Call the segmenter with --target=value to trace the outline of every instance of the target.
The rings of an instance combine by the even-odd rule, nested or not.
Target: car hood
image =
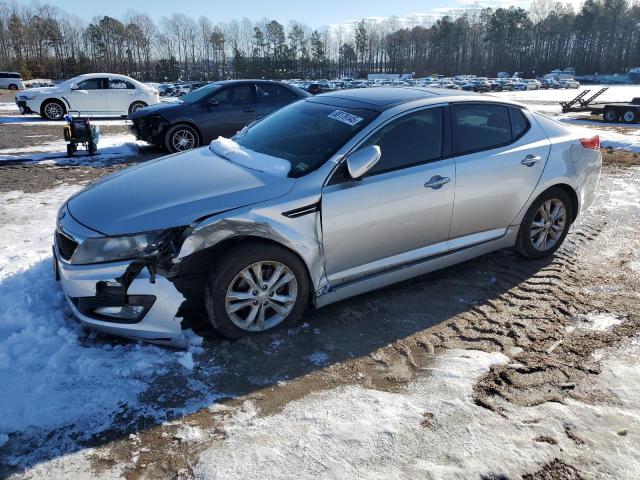
[[[151,115],[155,115],[164,113],[184,107],[185,103],[181,101],[176,102],[163,102],[148,106],[131,114],[129,117],[130,119],[134,119]]]
[[[212,153],[207,147],[172,155],[112,174],[89,186],[69,199],[67,206],[70,213],[76,220],[89,228],[106,235],[121,235],[191,224],[198,219],[221,212],[276,198],[289,192],[295,183],[295,179],[267,174],[239,166]]]

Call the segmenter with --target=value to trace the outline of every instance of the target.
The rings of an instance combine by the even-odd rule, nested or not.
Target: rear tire
[[[626,123],[636,123],[640,119],[637,111],[633,110],[627,110],[629,111],[625,111],[622,117],[623,121]]]
[[[530,206],[521,223],[516,242],[516,250],[523,256],[530,259],[538,259],[550,256],[561,246],[568,232],[573,216],[573,207],[569,195],[559,187],[552,187],[540,195]]]
[[[205,304],[210,323],[217,332],[227,338],[237,338],[259,334],[281,328],[291,327],[300,320],[307,306],[309,297],[309,281],[306,269],[303,263],[296,255],[281,247],[269,243],[257,241],[242,244],[225,252],[221,259],[212,267],[205,290]]]
[[[144,102],[140,101],[136,101],[131,104],[128,111],[129,116],[133,113],[147,106],[148,105]]]
[[[169,128],[165,135],[165,146],[168,151],[173,153],[183,151],[191,150],[200,146],[200,138],[198,132],[191,126],[183,124],[179,124]]]

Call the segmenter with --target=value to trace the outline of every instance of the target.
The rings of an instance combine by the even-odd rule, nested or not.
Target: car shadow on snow
[[[67,419],[55,428],[47,428],[48,418],[35,415],[33,424],[18,431],[5,431],[10,437],[0,451],[0,475],[23,470],[89,446],[96,447],[195,412],[216,402],[233,399],[257,392],[283,381],[291,381],[349,359],[368,355],[380,348],[441,323],[501,295],[549,264],[553,260],[525,261],[510,250],[503,250],[449,268],[307,313],[299,327],[234,341],[226,340],[208,332],[201,348],[188,353],[81,331],[65,305],[60,291],[50,278],[39,280],[50,267],[46,260],[0,282],[0,302],[7,292],[38,289],[48,292],[43,298],[27,295],[30,303],[43,302],[54,312],[38,307],[35,315],[52,315],[55,332],[67,327],[74,334],[70,337],[63,332],[63,341],[54,342],[53,348],[45,352],[26,372],[20,372],[19,361],[7,377],[13,388],[27,396],[23,401],[30,408],[38,408],[30,397],[29,388],[34,388],[43,401],[56,402],[68,401],[73,413],[59,414],[66,405],[46,406]],[[39,369],[44,372],[37,387],[27,373]],[[195,363],[194,369],[185,368],[182,360],[192,353]],[[30,412],[8,404],[10,412],[30,417]],[[35,341],[37,333],[30,332],[25,341]],[[202,324],[202,317],[188,319],[195,325]],[[69,395],[59,395],[60,381]],[[6,342],[0,324],[0,347]],[[57,392],[48,397],[41,392]],[[0,359],[0,380],[2,376],[2,364]]]

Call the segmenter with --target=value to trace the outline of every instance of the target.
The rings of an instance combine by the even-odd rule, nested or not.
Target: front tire
[[[573,206],[568,194],[560,188],[553,187],[542,194],[535,200],[526,213],[521,223],[516,242],[516,249],[522,256],[532,259],[538,259],[550,256],[561,246],[568,232],[573,216]]]
[[[172,153],[190,150],[199,147],[200,143],[200,138],[198,132],[192,127],[188,125],[180,124],[170,128],[165,135],[165,148]]]
[[[619,116],[614,110],[608,109],[604,111],[603,117],[606,122],[614,123],[619,121]]]
[[[42,114],[46,119],[55,121],[60,120],[65,116],[66,110],[64,106],[60,101],[56,100],[47,100],[42,106]]]
[[[300,321],[309,300],[309,281],[305,266],[296,255],[283,248],[265,242],[251,242],[234,248],[226,252],[221,260],[212,267],[205,293],[207,313],[211,324],[218,333],[228,338],[238,338],[263,333],[279,328],[289,327]]]
[[[14,91],[18,90],[18,86],[14,84],[10,84],[8,87],[9,90]]]

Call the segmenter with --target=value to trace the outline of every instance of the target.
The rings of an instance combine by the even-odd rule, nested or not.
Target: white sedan
[[[34,88],[26,90],[16,96],[16,103],[22,113],[36,113],[49,120],[60,120],[68,111],[74,111],[86,116],[126,116],[146,106],[159,103],[158,91],[129,77],[122,75],[103,73],[81,75],[67,80],[53,87]]]

